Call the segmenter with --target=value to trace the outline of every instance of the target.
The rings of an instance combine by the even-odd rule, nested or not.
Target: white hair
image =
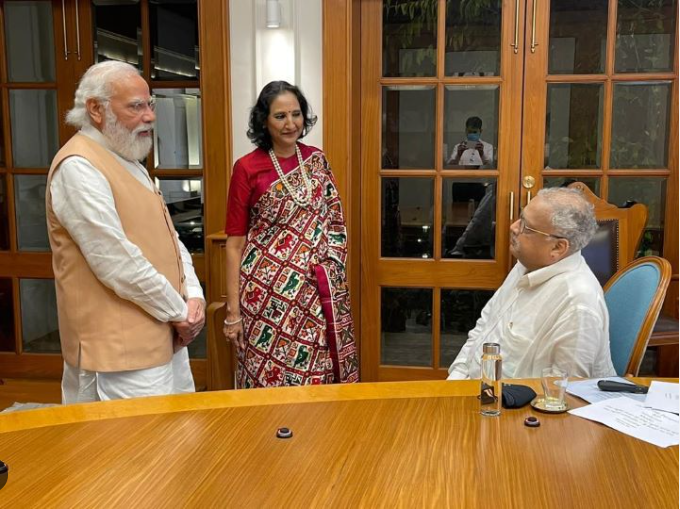
[[[536,195],[543,198],[552,208],[551,223],[556,230],[556,234],[568,240],[570,253],[574,253],[588,245],[598,228],[594,212],[594,206],[586,200],[580,190],[565,188],[544,188]]]
[[[82,77],[75,94],[74,107],[66,113],[66,123],[75,127],[80,128],[93,124],[86,107],[86,103],[88,99],[94,99],[104,102],[109,100],[113,92],[111,85],[122,78],[129,76],[140,75],[139,70],[127,63],[116,61],[106,61],[94,65],[89,68]]]

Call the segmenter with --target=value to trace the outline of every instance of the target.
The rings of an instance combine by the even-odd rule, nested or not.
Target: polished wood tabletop
[[[452,382],[436,381],[228,391],[67,406],[0,415],[0,458],[10,466],[8,483],[0,492],[0,507],[407,507],[585,507],[589,509],[639,506],[653,508],[678,507],[678,447],[662,449],[570,414],[550,415],[537,413],[530,407],[504,411],[498,418],[479,415],[478,381]],[[522,421],[531,414],[540,418],[540,428],[527,428]],[[276,438],[276,429],[285,426],[294,431],[291,439]],[[576,398],[567,397],[571,407],[585,404]],[[538,388],[536,380],[523,382]]]

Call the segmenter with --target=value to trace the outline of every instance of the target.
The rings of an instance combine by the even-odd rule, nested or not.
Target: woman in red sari
[[[226,226],[227,292],[227,314],[224,327],[225,337],[238,345],[237,388],[358,382],[358,367],[346,276],[347,234],[339,196],[330,167],[322,151],[297,141],[309,132],[316,120],[306,100],[298,88],[282,80],[265,85],[251,113],[248,137],[258,147],[235,163],[230,184]]]

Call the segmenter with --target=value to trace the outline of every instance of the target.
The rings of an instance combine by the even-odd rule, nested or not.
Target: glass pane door
[[[525,52],[524,121],[522,133],[522,174],[535,183],[535,188],[523,177],[521,188],[521,205],[541,187],[564,186],[579,180],[600,197],[621,208],[640,202],[648,207],[648,218],[635,256],[658,255],[668,259],[672,266],[672,276],[663,312],[667,315],[678,317],[678,109],[677,0],[591,0],[586,2],[561,0],[527,0],[528,26],[536,28],[527,31],[527,48]],[[657,364],[657,372],[668,370],[665,376],[677,376],[677,350],[671,346],[657,349],[659,360],[670,360]]]
[[[507,247],[512,200],[510,193],[518,179],[520,114],[522,55],[512,49],[523,28],[523,5],[494,0],[473,4],[460,0],[432,0],[426,1],[387,0],[362,3],[362,136],[362,353],[362,381],[425,378],[443,378],[487,300],[505,276],[509,262]]]
[[[677,190],[668,185],[669,179],[677,179],[677,69],[676,40],[677,0],[595,0],[588,2],[528,0],[528,18],[525,83],[522,175],[534,177],[537,187],[523,188],[522,206],[526,203],[528,192],[535,193],[539,187],[563,186],[575,181],[582,181],[602,198],[620,207],[628,206],[633,202],[644,203],[649,209],[649,216],[638,254],[665,255],[677,264],[677,246],[665,250],[664,231],[677,230]],[[665,210],[675,191],[675,210]]]
[[[0,370],[5,376],[59,378],[62,369],[52,266],[45,219],[45,194],[48,169],[56,152],[75,132],[62,121],[72,105],[77,82],[91,64],[106,60],[128,61],[142,72],[160,103],[156,144],[161,149],[147,159],[148,167],[163,191],[169,195],[169,207],[182,240],[195,253],[197,274],[203,280],[203,179],[202,128],[198,34],[198,1],[190,0],[0,0],[0,118],[0,299]],[[205,358],[204,334],[192,345],[192,357]]]
[[[46,225],[45,194],[48,168],[61,143],[65,141],[66,131],[59,120],[69,106],[63,99],[69,91],[60,96],[60,88],[73,90],[68,58],[72,58],[64,48],[70,43],[61,2],[46,0],[2,2],[3,21],[0,31],[3,53],[0,86],[2,92],[0,111],[3,127],[0,160],[0,276],[1,284],[0,313],[3,321],[0,350],[11,356],[0,356],[0,367],[6,372],[6,364],[22,365],[23,360],[17,360],[16,353],[48,354],[59,351],[59,337],[56,324],[56,312]]]

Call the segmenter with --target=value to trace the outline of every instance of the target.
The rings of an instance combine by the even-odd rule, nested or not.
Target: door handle
[[[509,217],[511,222],[515,221],[514,220],[514,192],[510,192],[509,207]]]
[[[80,39],[79,16],[79,7],[78,9],[79,0],[76,0],[75,3],[76,28],[76,52],[78,61],[82,60],[81,59],[81,45]]]
[[[533,188],[536,183],[536,179],[533,176],[530,175],[526,176],[522,179],[522,185],[526,190],[527,188],[527,200],[526,204],[528,205],[531,201],[532,195],[530,190]]]
[[[535,53],[535,48],[539,45],[536,41],[536,28],[537,6],[538,0],[533,0],[532,26],[531,43],[531,48],[530,46],[531,53]]]
[[[515,0],[515,18],[514,37],[514,41],[510,44],[513,49],[514,53],[517,54],[519,46],[519,22],[520,4],[520,0]]]
[[[63,27],[64,49],[64,59],[68,61],[68,53],[69,53],[68,49],[67,32],[66,21],[65,0],[62,0],[62,17]]]

